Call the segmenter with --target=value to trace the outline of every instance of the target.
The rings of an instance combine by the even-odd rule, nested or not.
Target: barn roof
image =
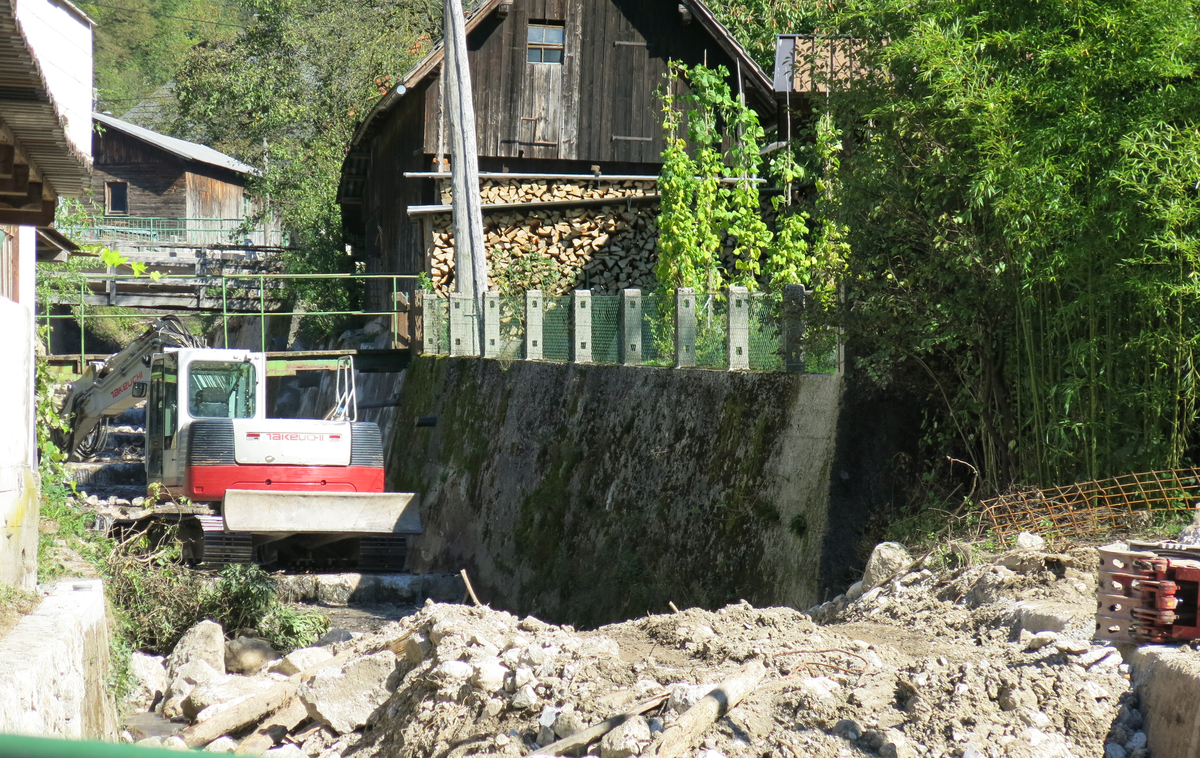
[[[175,155],[184,159],[203,163],[238,173],[257,176],[260,172],[256,169],[210,147],[161,134],[125,121],[104,114],[94,113],[93,117],[95,121]]]
[[[768,107],[774,106],[770,96],[773,90],[772,80],[744,48],[720,22],[702,0],[678,0],[679,7],[688,9],[692,15],[731,58],[740,63],[742,70],[747,77],[751,88],[758,90]],[[415,66],[402,76],[399,82],[373,106],[356,130],[351,141],[351,150],[373,135],[380,116],[385,114],[424,78],[438,69],[444,57],[443,42],[438,42]],[[465,25],[468,35],[494,10],[501,4],[503,0],[486,0],[468,14]]]

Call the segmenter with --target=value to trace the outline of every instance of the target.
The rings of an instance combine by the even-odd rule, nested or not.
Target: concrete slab
[[[345,573],[329,574],[282,575],[275,579],[279,598],[285,602],[304,602],[338,606],[353,604],[370,604],[417,605],[430,598],[438,602],[460,602],[465,594],[465,587],[459,575],[439,574],[372,574]]]

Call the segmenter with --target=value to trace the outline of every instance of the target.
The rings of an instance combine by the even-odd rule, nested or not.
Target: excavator
[[[103,448],[109,419],[145,401],[145,463],[148,491],[163,493],[166,502],[145,520],[176,523],[187,561],[206,566],[251,562],[284,567],[356,568],[366,571],[403,570],[408,536],[421,533],[417,494],[384,492],[383,446],[378,424],[359,420],[352,356],[338,358],[335,403],[324,419],[276,419],[267,417],[267,361],[263,352],[210,348],[174,316],[160,316],[121,352],[87,366],[82,376],[70,385],[60,411],[68,426],[55,440],[72,460],[87,460]]]

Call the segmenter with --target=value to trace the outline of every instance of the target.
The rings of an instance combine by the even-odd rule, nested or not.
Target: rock
[[[472,684],[477,688],[489,694],[503,690],[506,677],[509,671],[500,661],[498,657],[488,657],[477,660],[474,664],[474,672],[471,678]]]
[[[1037,651],[1057,641],[1058,637],[1057,633],[1050,631],[1042,631],[1033,635],[1026,646],[1026,650],[1031,651]]]
[[[997,699],[1002,711],[1010,712],[1018,709],[1022,707],[1026,699],[1021,691],[1016,689],[1006,687],[1001,690]]]
[[[279,653],[265,640],[243,636],[239,636],[233,640],[226,642],[224,662],[226,671],[230,673],[241,674],[252,674],[258,671],[266,663],[280,658]]]
[[[639,755],[644,747],[649,744],[651,737],[649,726],[645,718],[636,716],[627,720],[619,726],[607,733],[601,740],[600,751],[601,758],[628,758],[628,756]]]
[[[224,675],[196,685],[182,703],[182,713],[188,720],[197,721],[201,713],[215,706],[229,706],[268,689],[277,682],[269,678],[254,678],[237,675]],[[209,716],[219,711],[213,711]]]
[[[1143,723],[1143,717],[1140,711],[1135,708],[1131,708],[1127,705],[1122,705],[1118,713],[1117,720],[1120,724],[1131,730],[1136,730],[1140,729]]]
[[[199,660],[206,663],[219,673],[224,674],[225,644],[222,627],[211,620],[205,620],[190,628],[182,637],[166,660],[165,665],[169,679],[174,679],[181,667],[192,661]]]
[[[997,602],[1002,596],[1002,590],[1006,583],[1016,575],[1004,566],[990,566],[980,577],[966,595],[966,599],[970,607],[975,608]]]
[[[353,639],[353,635],[347,630],[340,628],[330,628],[317,642],[315,646],[319,647],[323,647],[339,643],[347,642]]]
[[[691,707],[715,688],[716,684],[689,685],[683,684],[677,684],[672,687],[667,703],[667,710],[677,713],[682,713]]]
[[[864,589],[863,582],[861,580],[851,585],[846,591],[845,596],[848,601],[853,601],[861,597],[865,590]]]
[[[290,676],[301,672],[333,658],[333,654],[326,647],[309,647],[295,650],[285,656],[277,663],[271,667],[271,671]]]
[[[916,758],[917,754],[901,731],[894,729],[887,729],[883,735],[883,744],[877,749],[881,758]]]
[[[161,747],[168,750],[185,751],[189,750],[183,738],[177,735],[171,735],[162,738]]]
[[[1023,531],[1016,536],[1015,545],[1018,550],[1042,550],[1045,546],[1045,542],[1043,538],[1038,535],[1028,532]]]
[[[510,701],[511,708],[515,710],[527,710],[535,707],[540,704],[540,700],[532,684],[527,684],[517,689],[516,693]]]
[[[1146,747],[1147,743],[1147,735],[1142,731],[1136,731],[1124,747],[1129,751],[1138,750]]]
[[[220,753],[232,753],[238,747],[238,742],[229,736],[223,736],[208,744],[204,749],[205,752]]]
[[[487,701],[484,708],[483,713],[486,718],[493,718],[497,716],[503,711],[504,703],[500,698],[492,698]]]
[[[454,680],[466,680],[473,676],[474,672],[474,668],[468,663],[456,660],[450,660],[443,662],[436,667],[434,672],[447,679]]]
[[[1116,743],[1111,742],[1104,744],[1104,758],[1126,758],[1127,753],[1124,747]]]
[[[162,715],[168,719],[176,719],[183,716],[182,704],[195,686],[210,681],[223,675],[203,660],[198,659],[190,661],[179,668],[175,676],[168,685],[162,700]]]
[[[912,558],[904,547],[898,543],[892,542],[886,542],[876,545],[867,562],[862,581],[863,589],[870,589],[879,586],[890,579],[893,575],[905,569],[912,562]]]
[[[163,657],[147,655],[139,652],[134,652],[131,657],[129,668],[129,674],[131,682],[131,690],[126,699],[126,704],[135,711],[149,711],[164,695],[168,683],[166,670]]]
[[[369,716],[386,701],[394,687],[389,685],[389,680],[396,669],[395,655],[389,650],[355,659],[340,668],[330,667],[317,672],[311,681],[301,686],[298,694],[312,718],[328,726],[339,734],[344,734],[365,725]]]
[[[405,658],[409,665],[414,666],[418,665],[423,662],[430,652],[431,646],[427,638],[418,633],[412,633],[405,644]]]
[[[842,719],[837,722],[832,729],[832,733],[850,741],[857,741],[862,735],[864,730],[861,724],[854,720],[850,719]]]
[[[587,725],[581,715],[572,711],[559,714],[555,720],[552,727],[555,734],[560,740],[571,736],[586,729]],[[651,725],[651,731],[653,731],[653,725]]]
[[[1063,654],[1075,655],[1089,651],[1091,647],[1090,643],[1083,641],[1066,638],[1060,638],[1054,642],[1056,651]]]
[[[306,754],[296,746],[291,744],[285,744],[266,751],[263,755],[267,758],[307,758]]]

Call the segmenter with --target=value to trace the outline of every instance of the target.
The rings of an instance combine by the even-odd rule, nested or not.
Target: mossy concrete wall
[[[841,377],[484,360],[425,356],[416,358],[404,377],[402,396],[388,456],[388,489],[421,492],[424,535],[416,540],[409,560],[412,571],[446,572],[466,567],[481,598],[495,606],[588,626],[667,609],[667,604],[713,606],[743,598],[757,605],[784,604],[804,608],[817,602],[841,393]],[[422,415],[438,415],[437,427],[416,429],[407,420]]]

